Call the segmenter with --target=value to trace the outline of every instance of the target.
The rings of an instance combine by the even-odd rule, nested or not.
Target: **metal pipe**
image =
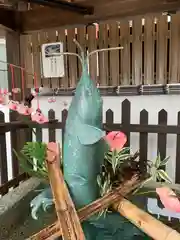
[[[87,6],[83,6],[79,4],[70,2],[66,2],[62,0],[26,0],[30,3],[34,3],[39,4],[45,6],[56,8],[59,8],[71,11],[76,12],[80,14],[87,15],[92,15],[94,12],[94,7]]]

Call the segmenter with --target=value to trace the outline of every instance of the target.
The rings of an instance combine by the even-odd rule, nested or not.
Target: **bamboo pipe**
[[[64,181],[63,175],[60,168],[59,160],[60,158],[59,145],[55,143],[48,143],[47,148],[47,160],[46,160],[49,179],[52,191],[55,201],[55,206],[58,218],[63,240],[85,240],[85,238],[81,225],[80,221],[76,212],[76,210],[67,188],[67,187]]]
[[[153,217],[151,215],[144,211],[140,209],[129,201],[123,198],[119,203],[113,204],[113,208],[132,223],[144,232],[155,240],[180,240],[180,234],[175,230],[167,226],[160,221]]]
[[[130,180],[126,181],[117,188],[115,189],[111,192],[93,202],[77,211],[81,222],[82,221],[85,220],[91,216],[106,208],[111,204],[117,202],[124,196],[131,192],[138,187],[142,183],[137,176],[135,176]],[[61,235],[60,227],[58,221],[56,221],[56,222],[49,226],[45,228],[36,234],[30,237],[29,239],[32,240],[50,240]]]
[[[139,228],[149,236],[153,238],[155,240],[180,240],[180,234],[175,230],[174,230],[152,216],[146,212],[140,209],[133,204],[129,201],[123,198],[121,199],[119,203],[113,204],[113,208],[123,216]],[[57,237],[61,235],[60,228],[59,230],[59,225],[56,221],[56,223],[50,226],[46,229],[43,229],[42,231],[35,235],[30,238],[32,240],[51,240],[53,236],[54,237]],[[81,216],[81,211],[83,212],[83,209],[77,213]],[[83,219],[80,217],[80,220],[84,220],[85,218]],[[51,231],[52,235],[49,234]],[[92,205],[94,204],[93,202]]]

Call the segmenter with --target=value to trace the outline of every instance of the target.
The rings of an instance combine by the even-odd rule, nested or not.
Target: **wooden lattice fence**
[[[64,47],[64,51],[75,52],[79,52],[72,40],[76,38],[88,52],[96,49],[121,46],[125,49],[111,52],[98,53],[91,58],[90,63],[90,72],[93,80],[97,82],[102,86],[134,85],[145,84],[159,84],[176,83],[180,82],[180,70],[179,66],[180,54],[180,13],[178,12],[170,16],[160,15],[137,16],[130,21],[126,20],[102,23],[87,27],[79,26],[76,28],[63,28],[55,29],[44,32],[35,32],[28,35],[22,35],[20,40],[21,44],[21,62],[25,67],[27,71],[31,72],[35,71],[38,76],[38,84],[54,88],[59,87],[67,88],[70,87],[75,87],[81,72],[80,64],[76,57],[65,57],[65,77],[61,78],[44,79],[42,75],[41,52],[41,44],[49,42],[63,41]],[[33,87],[33,76],[27,76],[27,87]]]

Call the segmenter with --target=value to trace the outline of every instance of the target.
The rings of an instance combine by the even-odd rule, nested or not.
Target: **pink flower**
[[[26,115],[30,115],[33,111],[33,109],[28,107],[28,106],[23,105],[25,104],[19,104],[18,109],[17,110],[19,114]]]
[[[9,93],[7,89],[3,89],[5,90],[2,90],[3,94],[7,95]]]
[[[55,97],[51,97],[49,98],[48,99],[48,103],[52,103],[56,102],[56,98]]]
[[[21,89],[19,88],[14,88],[13,87],[12,92],[16,94],[21,92]]]
[[[16,111],[17,111],[19,104],[20,103],[12,100],[10,101],[9,101],[8,105],[9,109]]]
[[[5,97],[1,95],[0,98],[0,104],[5,105],[6,103]]]
[[[161,201],[165,208],[173,212],[175,212],[179,213],[180,211],[180,202],[177,196],[174,191],[167,187],[162,187],[160,188],[156,188],[156,192],[158,195]]]
[[[117,131],[111,131],[113,132],[109,132],[105,137],[105,139],[110,147],[111,151],[118,150],[116,151],[120,151],[124,146],[127,141],[127,137],[126,136],[123,132]]]
[[[33,122],[34,121],[40,124],[41,124],[45,123],[49,121],[48,118],[47,118],[43,115],[41,111],[37,110],[36,112],[31,114],[31,118]]]

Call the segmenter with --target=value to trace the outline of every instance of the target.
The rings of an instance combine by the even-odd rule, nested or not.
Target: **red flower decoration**
[[[19,104],[20,103],[12,100],[10,101],[9,101],[8,105],[9,109],[16,111],[17,111]]]
[[[17,110],[19,114],[26,115],[30,115],[33,111],[33,109],[28,107],[23,104],[21,104],[19,105]]]
[[[51,97],[49,98],[48,99],[48,103],[52,103],[56,102],[56,98],[55,97]]]
[[[124,146],[127,141],[127,137],[126,136],[123,132],[117,131],[111,131],[113,132],[109,132],[105,137],[106,142],[107,142],[110,147],[111,152],[112,151],[117,150],[115,151],[120,151]]]
[[[169,210],[173,212],[179,213],[180,211],[180,202],[177,196],[174,191],[167,187],[162,187],[160,188],[156,188],[156,192],[158,195],[164,207]]]
[[[41,111],[37,110],[36,112],[31,114],[31,118],[33,122],[34,121],[40,124],[41,124],[45,123],[49,121],[48,118],[47,118],[43,115]]]
[[[21,89],[19,88],[14,88],[13,87],[12,92],[16,94],[21,92]]]
[[[7,103],[7,98],[5,96],[1,95],[0,96],[0,104],[2,105],[6,105]]]

